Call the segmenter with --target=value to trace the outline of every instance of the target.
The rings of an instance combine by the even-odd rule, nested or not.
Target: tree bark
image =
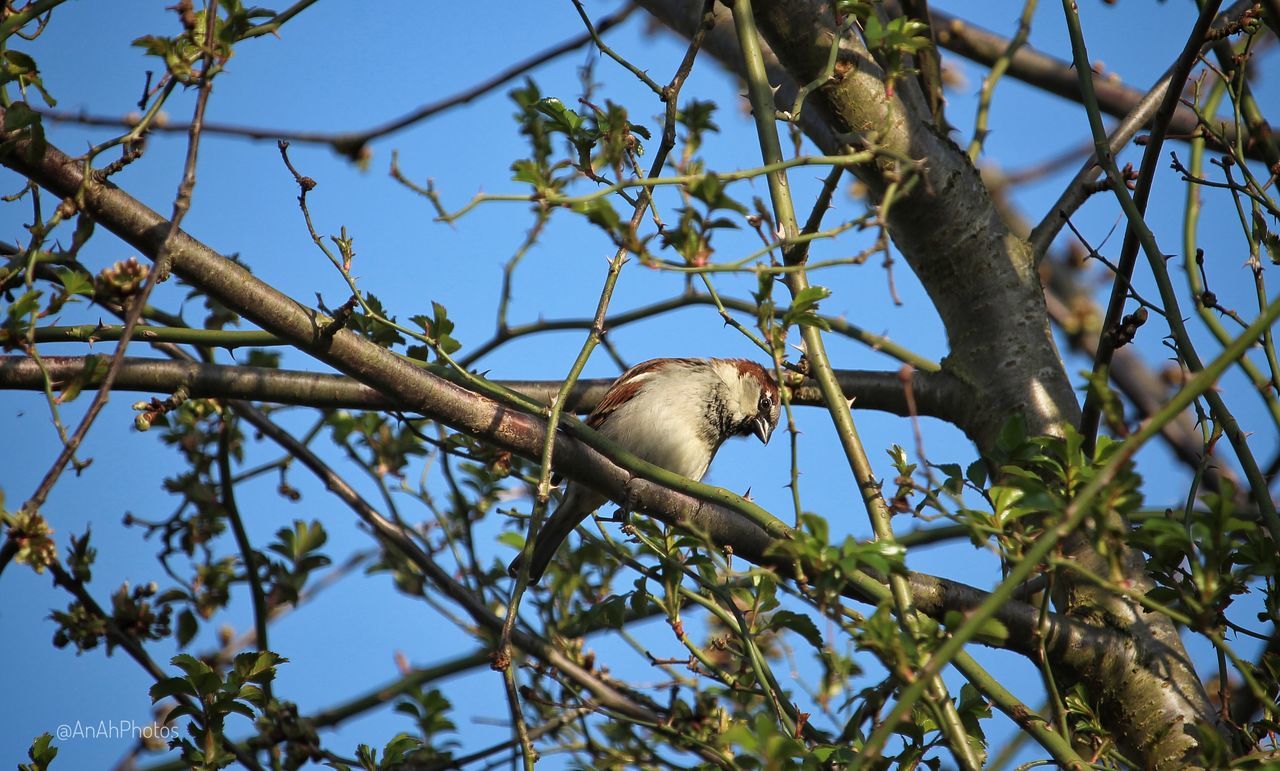
[[[411,410],[411,406],[397,401],[380,392],[344,375],[272,368],[181,362],[152,358],[126,357],[111,390],[168,394],[183,386],[191,398],[223,398],[312,407],[320,409]],[[848,398],[856,398],[856,409],[883,411],[905,417],[912,415],[946,417],[954,400],[945,377],[934,373],[911,371],[911,402],[899,373],[839,369],[836,376]],[[0,356],[0,390],[44,390],[46,374],[57,391],[85,376],[88,356],[43,356],[40,366],[27,356]],[[610,378],[576,380],[568,397],[565,410],[581,414],[591,412],[614,380]],[[494,380],[490,381],[549,405],[562,386],[559,380]],[[793,405],[823,405],[816,383],[798,379],[791,387]],[[457,376],[441,367],[428,367],[427,371],[463,385]],[[103,371],[78,383],[85,388],[97,388]]]
[[[1079,406],[1051,335],[1044,297],[1029,243],[1008,229],[979,175],[960,148],[939,132],[914,78],[899,78],[890,93],[883,71],[856,33],[843,38],[834,78],[806,99],[800,123],[812,140],[829,153],[848,145],[878,147],[888,151],[878,160],[852,169],[877,203],[908,168],[904,158],[915,162],[921,179],[907,193],[896,193],[886,219],[891,237],[933,301],[946,330],[950,350],[941,370],[965,385],[973,397],[966,408],[947,417],[985,451],[991,449],[1005,422],[1021,414],[1033,435],[1059,434],[1080,420]],[[1086,665],[1060,667],[1060,677],[1086,683],[1129,756],[1150,768],[1184,768],[1203,765],[1198,739],[1185,727],[1194,725],[1220,730],[1212,705],[1171,621],[1064,571],[1058,571],[1060,610],[1128,635],[1133,645],[1088,658]],[[757,0],[755,17],[777,63],[770,69],[771,83],[779,84],[778,107],[786,110],[795,83],[810,83],[824,73],[837,30],[827,4],[810,0]],[[1095,575],[1108,575],[1111,565],[1082,533],[1064,541],[1065,554]],[[677,0],[641,0],[641,5],[680,32],[687,30],[688,3]],[[703,46],[734,72],[741,73],[741,56],[730,34],[711,34]],[[1127,549],[1119,558],[1128,584],[1141,594],[1153,588],[1139,554]],[[723,12],[718,24],[732,31],[732,20]]]

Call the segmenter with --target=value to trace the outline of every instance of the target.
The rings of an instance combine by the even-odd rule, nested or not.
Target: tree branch
[[[403,115],[367,129],[338,132],[316,132],[207,122],[203,124],[203,133],[241,137],[253,140],[285,141],[329,145],[334,151],[355,161],[364,160],[369,143],[395,133],[455,107],[468,103],[519,76],[566,53],[578,49],[592,40],[592,34],[582,33],[531,56],[463,90],[442,99],[421,106]],[[96,126],[131,128],[137,125],[138,119],[129,116],[117,117],[45,110],[36,110],[50,120]],[[596,33],[600,34],[622,23],[635,9],[629,3],[617,12],[601,19],[596,25]],[[160,133],[179,133],[189,130],[186,123],[157,122],[148,130]]]
[[[344,408],[378,411],[413,409],[349,377],[333,374],[232,365],[219,365],[126,356],[114,386],[115,390],[169,394],[184,386],[191,398],[224,398],[332,409]],[[835,372],[846,398],[855,400],[854,407],[905,416],[910,415],[902,383],[897,372],[839,370]],[[912,385],[918,414],[942,418],[953,410],[955,401],[967,398],[945,374],[914,371]],[[93,389],[101,378],[94,374],[89,356],[46,356],[41,359],[56,390],[72,384]],[[0,356],[0,390],[43,390],[45,383],[40,367],[26,356]],[[577,413],[590,413],[611,384],[613,379],[584,379],[575,382],[566,407]],[[561,386],[558,380],[493,380],[497,384],[547,404]],[[793,405],[820,406],[824,403],[814,382],[806,380],[791,384]],[[453,378],[447,370],[431,368],[440,377]]]
[[[954,53],[984,66],[992,66],[1008,48],[1009,40],[957,17],[930,8],[930,16],[938,44]],[[1077,77],[1071,63],[1024,46],[1019,48],[1009,62],[1008,75],[1045,91],[1077,103],[1083,102]],[[1105,113],[1121,119],[1130,114],[1148,95],[1113,78],[1095,81],[1099,108]],[[1170,138],[1186,140],[1198,134],[1199,121],[1195,111],[1184,105],[1178,105],[1171,118],[1168,129]],[[1263,159],[1261,144],[1268,135],[1250,137],[1246,152],[1250,158]],[[1222,138],[1230,146],[1234,146],[1236,138],[1234,122],[1226,121]],[[1234,12],[1253,5],[1253,0],[1236,4]]]

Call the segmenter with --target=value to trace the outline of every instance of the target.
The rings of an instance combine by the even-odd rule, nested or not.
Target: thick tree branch
[[[255,367],[179,362],[160,359],[129,357],[124,361],[114,389],[169,394],[184,386],[192,398],[223,398],[314,407],[324,409],[403,410],[412,409],[348,377],[333,374]],[[909,417],[910,413],[899,373],[839,369],[835,374],[847,398],[854,400],[854,407]],[[946,375],[914,371],[912,386],[918,414],[944,419],[964,395],[954,391]],[[94,389],[99,378],[93,377],[87,356],[44,356],[42,362],[56,390],[82,379],[77,385]],[[0,355],[0,389],[43,390],[45,383],[40,367],[28,357]],[[566,406],[576,413],[590,413],[611,383],[612,379],[582,379],[575,383]],[[548,403],[561,385],[558,381],[526,380],[494,380],[499,385],[521,393],[541,403]],[[793,385],[792,404],[811,406],[823,404],[815,384],[807,380]],[[451,377],[448,371],[433,370],[438,376]]]

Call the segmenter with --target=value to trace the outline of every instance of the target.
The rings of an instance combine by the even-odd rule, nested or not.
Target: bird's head
[[[766,445],[779,420],[780,404],[778,387],[771,375],[760,365],[754,361],[739,359],[717,360],[717,368],[728,387],[728,425],[733,435],[755,435]]]

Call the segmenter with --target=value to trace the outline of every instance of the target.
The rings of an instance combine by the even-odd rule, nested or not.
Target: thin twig
[[[1138,217],[1144,216],[1165,136],[1183,88],[1217,13],[1222,0],[1206,0],[1181,52],[1170,72],[1170,80],[1160,105],[1154,117],[1151,132],[1145,148],[1132,199]],[[1131,220],[1127,226],[1110,298],[1103,320],[1102,331],[1093,367],[1094,382],[1106,382],[1113,352],[1117,346],[1117,330],[1130,292],[1130,282],[1139,253],[1138,223]],[[1084,438],[1086,455],[1092,454],[1101,415],[1101,396],[1098,389],[1090,389],[1085,398],[1080,423],[1080,431]],[[1099,142],[1095,151],[1101,159],[1109,148]]]
[[[396,133],[453,108],[471,102],[510,81],[591,41],[592,35],[584,33],[563,41],[509,67],[484,80],[445,98],[425,105],[384,123],[359,131],[324,132],[269,128],[212,122],[204,123],[203,133],[240,137],[253,140],[277,141],[283,139],[292,142],[329,145],[338,153],[353,160],[359,160],[370,143]],[[51,120],[98,126],[122,126],[132,128],[137,122],[127,117],[123,118],[47,110],[40,113]],[[596,33],[601,34],[621,24],[634,10],[634,5],[628,4],[617,12],[601,19],[596,25]],[[180,123],[160,123],[151,126],[150,131],[165,133],[189,131],[189,125]]]

